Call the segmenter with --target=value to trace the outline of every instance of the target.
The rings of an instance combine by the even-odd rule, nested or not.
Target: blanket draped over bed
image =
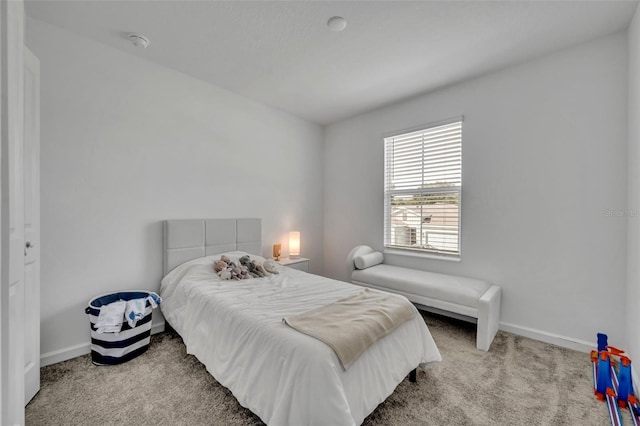
[[[351,365],[368,347],[393,331],[399,326],[415,316],[415,312],[410,302],[403,297],[369,289],[365,289],[360,292],[319,308],[291,317],[283,318],[283,322],[298,331],[313,337],[325,343],[334,350],[344,369],[348,369]]]

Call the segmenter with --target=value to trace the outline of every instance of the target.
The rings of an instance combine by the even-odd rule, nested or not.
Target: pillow
[[[382,252],[373,252],[368,254],[356,257],[354,260],[355,267],[358,269],[365,269],[374,266],[383,262],[384,258]]]

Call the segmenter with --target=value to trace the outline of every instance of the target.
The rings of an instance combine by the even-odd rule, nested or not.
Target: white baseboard
[[[591,350],[596,348],[595,342],[590,342],[577,339],[540,330],[503,322],[499,322],[499,329],[508,332],[536,340],[585,353],[590,353]],[[446,311],[436,308],[424,306],[425,305],[415,304],[419,309],[477,324],[477,319],[475,318]]]
[[[90,343],[85,343],[77,345],[46,353],[41,354],[40,361],[40,366],[42,367],[60,362],[90,353]]]
[[[84,343],[42,354],[40,358],[40,366],[43,367],[64,361],[83,355],[87,354],[91,352],[91,343]],[[151,328],[151,334],[156,334],[164,331],[165,327],[165,322],[163,321],[157,324],[153,324]]]
[[[508,332],[533,339],[552,344],[562,347],[575,350],[581,352],[587,353],[596,348],[596,343],[573,338],[553,333],[503,322],[500,322],[499,329]]]
[[[597,348],[596,342],[589,342],[539,330],[501,322],[499,329],[508,332],[559,346],[585,353],[589,353]],[[631,371],[635,394],[638,395],[638,387],[640,383],[640,378],[633,362]]]

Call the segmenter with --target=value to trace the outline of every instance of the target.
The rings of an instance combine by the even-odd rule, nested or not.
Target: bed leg
[[[409,381],[413,383],[417,382],[417,369],[413,369],[409,374]]]

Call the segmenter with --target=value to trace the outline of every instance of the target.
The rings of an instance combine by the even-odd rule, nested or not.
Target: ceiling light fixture
[[[137,47],[146,48],[150,43],[150,42],[148,38],[142,35],[133,33],[135,34],[129,34],[129,39],[135,47]]]
[[[327,21],[327,26],[330,30],[335,32],[339,32],[345,29],[347,25],[347,22],[345,18],[338,16],[334,16]]]

